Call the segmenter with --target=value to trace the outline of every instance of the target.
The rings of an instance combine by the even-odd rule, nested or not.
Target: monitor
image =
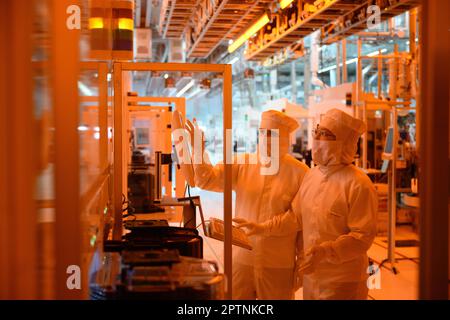
[[[150,144],[149,133],[149,128],[135,128],[135,136],[136,146],[147,146]]]
[[[393,151],[394,143],[394,129],[393,127],[389,127],[388,130],[384,148],[383,157],[383,159],[391,159]]]
[[[382,173],[386,173],[388,171],[390,160],[385,160],[387,159],[383,160],[383,165],[382,163],[381,171]]]

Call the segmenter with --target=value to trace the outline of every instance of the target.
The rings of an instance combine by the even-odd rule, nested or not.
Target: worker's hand
[[[313,272],[321,261],[325,259],[326,253],[326,251],[324,247],[319,245],[316,245],[311,248],[305,253],[305,259],[303,263],[300,267],[300,271],[301,271],[305,274],[309,274]]]
[[[195,134],[199,135],[201,136],[202,144],[202,148],[201,153],[202,155],[205,149],[205,142],[204,133],[196,124],[195,117],[194,119],[195,125],[188,119],[186,119],[186,123],[185,128],[188,132],[189,133],[191,138],[191,142],[192,150],[194,150],[195,142]]]
[[[248,230],[247,233],[246,231],[247,236],[258,235],[262,234],[265,232],[265,228],[263,224],[253,223],[241,218],[235,218],[231,221],[235,222],[237,227],[240,228],[244,228]]]

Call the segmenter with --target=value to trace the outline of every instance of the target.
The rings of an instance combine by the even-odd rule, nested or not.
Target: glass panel
[[[99,148],[100,146],[99,108],[99,79],[98,70],[82,70],[78,84],[80,100],[79,127],[78,125],[80,154],[80,188],[81,194],[85,194],[96,180],[101,173]]]
[[[38,296],[41,300],[54,298],[54,278],[55,264],[54,229],[55,225],[54,192],[54,160],[53,156],[54,136],[53,109],[49,73],[49,53],[51,46],[50,39],[50,1],[33,1],[33,43],[33,50],[32,57],[34,69],[33,80],[33,101],[36,120],[37,138],[38,166],[35,190],[35,196],[37,208],[37,262]]]

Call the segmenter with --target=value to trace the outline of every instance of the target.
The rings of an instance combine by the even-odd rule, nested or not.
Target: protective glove
[[[191,137],[191,140],[192,150],[194,150],[194,139],[196,134],[201,136],[202,142],[202,146],[201,153],[202,155],[205,149],[205,142],[204,133],[198,126],[195,118],[193,119],[194,123],[193,123],[188,119],[186,119],[186,123],[185,128],[187,130]]]
[[[320,262],[321,262],[326,258],[327,252],[326,246],[329,244],[325,244],[323,245],[316,245],[310,248],[305,254],[305,259],[304,263],[300,266],[300,271],[301,271],[305,274],[309,274],[313,273],[316,268]]]
[[[240,218],[235,218],[231,221],[235,222],[237,227],[239,228],[243,228],[248,230],[246,233],[247,236],[258,235],[264,234],[267,230],[267,226],[264,224],[250,222],[244,219]]]

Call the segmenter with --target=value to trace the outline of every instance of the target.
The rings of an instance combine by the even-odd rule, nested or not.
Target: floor
[[[419,252],[418,247],[401,247],[395,249],[396,255],[396,262],[395,267],[397,274],[393,274],[390,262],[386,262],[379,268],[372,269],[379,272],[374,275],[370,278],[371,288],[369,291],[369,299],[380,300],[412,300],[418,298],[418,262]],[[191,195],[197,194],[201,196],[201,202],[206,221],[210,217],[222,217],[223,199],[223,195],[219,193],[208,192],[197,189],[192,189]],[[204,255],[205,259],[217,261],[221,270],[223,270],[223,243],[213,239],[204,237]],[[383,260],[387,258],[387,241],[386,237],[377,237],[374,242],[368,253],[369,256],[376,265],[380,265]],[[409,239],[413,239],[417,240],[417,236],[408,225],[397,228],[396,240]],[[301,300],[303,296],[302,289],[295,293],[295,299]],[[198,232],[203,233],[200,227]],[[201,221],[198,216],[196,221]]]

